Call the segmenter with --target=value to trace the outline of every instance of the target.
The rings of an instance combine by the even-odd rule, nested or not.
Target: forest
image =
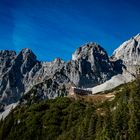
[[[44,100],[37,103],[22,105],[16,107],[5,119],[0,121],[0,140],[139,140],[140,138],[140,80],[136,80],[136,81],[126,84],[120,86],[113,90],[107,92],[114,92],[116,97],[112,100],[107,100],[99,102],[93,102],[95,101],[89,102],[84,100],[74,99],[66,97],[59,97],[55,99],[49,100]],[[99,94],[104,94],[103,92]]]

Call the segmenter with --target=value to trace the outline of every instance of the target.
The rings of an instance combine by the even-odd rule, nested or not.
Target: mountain
[[[1,70],[0,82],[1,80],[0,87],[0,97],[1,95],[0,102],[6,104],[10,104],[19,100],[23,94],[29,91],[34,87],[38,87],[40,84],[44,84],[41,87],[41,91],[37,90],[46,96],[43,97],[53,98],[61,94],[59,89],[64,86],[65,88],[67,83],[78,87],[82,87],[86,88],[95,86],[104,82],[112,77],[115,73],[112,64],[109,60],[108,56],[105,50],[96,43],[89,43],[77,49],[73,56],[77,57],[74,61],[74,59],[68,62],[64,62],[64,61],[58,58],[51,62],[41,62],[37,60],[35,54],[29,49],[23,49],[18,55],[13,51],[0,51],[0,57],[2,61],[1,67],[0,72]],[[47,81],[49,81],[51,85],[46,85]]]
[[[137,35],[133,37],[127,41],[122,44],[119,48],[115,50],[112,57],[115,59],[119,59],[123,61],[123,63],[125,66],[127,71],[133,75],[137,75],[135,74],[139,73],[140,57],[140,34],[137,34]]]
[[[79,88],[83,90],[91,90],[93,94],[102,91],[109,90],[121,84],[129,82],[135,79],[138,72],[139,61],[140,34],[139,34],[124,43],[117,49],[116,49],[110,58],[107,53],[101,46],[96,43],[88,43],[82,46],[75,51],[72,55],[72,60],[65,62],[59,58],[57,58],[51,62],[44,62],[38,61],[34,53],[30,49],[26,48],[22,50],[17,54],[13,51],[0,51],[0,105],[0,109],[2,113],[6,109],[7,105],[13,104],[17,104],[17,102],[23,103],[27,103],[27,102],[31,104],[41,100],[48,99],[53,99],[59,96],[65,96],[68,94],[71,87]]]
[[[89,43],[77,49],[75,53],[73,53],[72,58],[72,60],[78,62],[80,75],[80,78],[78,86],[83,88],[92,87],[102,83],[109,79],[114,75],[117,73],[114,70],[113,63],[110,61],[108,56],[106,52],[101,46],[96,43]]]
[[[72,60],[65,62],[59,58],[57,58],[51,62],[44,62],[38,61],[34,53],[28,48],[21,50],[18,55],[13,51],[0,51],[0,113],[0,139],[4,140],[29,139],[46,139],[51,140],[52,138],[57,140],[70,139],[68,140],[79,139],[87,140],[92,139],[115,139],[120,140],[124,139],[133,140],[131,139],[140,140],[140,130],[139,126],[140,120],[140,109],[139,111],[140,103],[140,96],[139,92],[140,88],[139,70],[140,66],[139,50],[140,44],[140,34],[137,35],[124,43],[118,48],[114,52],[111,58],[101,46],[96,43],[89,43],[82,46],[75,51],[72,55]]]
[[[113,54],[113,58],[118,60],[119,59],[123,60],[124,65],[125,64],[134,65],[140,65],[140,34],[135,35],[137,36],[132,37],[132,38],[125,42],[121,45],[120,46],[120,47],[115,50]]]
[[[121,45],[114,51],[112,56],[110,57],[110,61],[114,62],[115,65],[114,68],[117,71],[122,70],[118,74],[112,77],[108,81],[104,82],[104,83],[92,88],[87,88],[92,91],[93,94],[103,91],[112,89],[120,85],[121,84],[127,83],[134,80],[139,74],[140,72],[140,34],[137,34],[137,35],[133,37],[127,41],[125,42]]]

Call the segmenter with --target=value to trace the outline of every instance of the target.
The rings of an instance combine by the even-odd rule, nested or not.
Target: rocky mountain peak
[[[13,67],[17,67],[17,68],[21,69],[21,73],[24,74],[30,71],[34,66],[37,62],[36,55],[32,52],[33,51],[27,48],[23,49],[22,49],[16,57],[14,62]]]
[[[130,64],[140,64],[140,34],[137,35],[124,43],[114,52],[112,59],[109,58],[105,50],[101,46],[96,43],[91,42],[84,45],[79,48],[74,52],[72,56],[72,60],[65,62],[62,59],[58,58],[51,62],[41,62],[37,60],[35,55],[30,49],[26,48],[22,50],[17,54],[13,51],[0,51],[0,101],[6,105],[12,103],[17,102],[22,96],[22,95],[35,88],[40,99],[40,94],[42,95],[41,97],[46,98],[48,97],[53,98],[61,95],[62,88],[65,95],[68,91],[68,87],[70,87],[66,85],[72,84],[77,87],[84,88],[91,88],[103,83],[107,81],[117,74],[123,74],[124,77],[129,77],[125,74],[129,70],[129,76],[133,75],[133,72],[136,70],[131,66],[125,65],[127,61],[129,65]],[[123,70],[127,67],[127,71]]]
[[[24,48],[24,50],[23,48],[19,54],[20,55],[22,55],[23,59],[24,60],[29,59],[36,60],[36,55],[32,52],[33,51],[28,48]]]
[[[125,42],[121,45],[120,46],[120,47],[115,50],[113,54],[113,58],[116,59],[120,59],[125,63],[132,65],[140,65],[140,34],[137,34],[137,35],[133,37],[127,41]]]
[[[73,71],[77,71],[75,72],[79,73],[76,80],[77,80],[74,84],[79,86],[80,87],[91,87],[96,85],[100,83],[102,83],[108,79],[113,75],[114,75],[112,64],[110,61],[106,52],[101,46],[96,43],[92,43],[92,42],[82,46],[75,51],[72,56],[73,63],[74,62],[75,62],[75,66],[74,66],[76,69]],[[100,76],[100,77],[98,76],[99,74]],[[77,69],[78,69],[78,71],[76,70]],[[76,77],[75,75],[74,77]]]
[[[61,64],[66,63],[60,58],[55,58],[53,62],[56,63]]]
[[[89,43],[85,45],[82,46],[75,51],[72,56],[72,60],[76,60],[85,59],[92,60],[95,54],[95,58],[96,56],[97,58],[100,53],[101,55],[107,57],[107,54],[105,50],[99,45],[96,43],[93,42]]]

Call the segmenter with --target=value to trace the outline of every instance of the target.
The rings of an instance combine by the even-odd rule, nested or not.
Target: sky
[[[32,49],[37,56],[38,60],[45,61],[51,61],[57,57],[64,59],[66,61],[71,59],[71,56],[75,49],[89,42],[96,42],[102,46],[107,51],[110,56],[115,49],[122,43],[140,32],[140,7],[139,9],[140,1],[138,0],[0,0],[0,50],[14,50],[18,52],[24,48],[28,48]]]

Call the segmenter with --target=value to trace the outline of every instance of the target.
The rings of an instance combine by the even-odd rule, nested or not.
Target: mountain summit
[[[124,63],[135,65],[140,65],[140,33],[138,34],[122,44],[121,46],[114,51],[113,56],[115,59],[119,59],[123,60]]]

